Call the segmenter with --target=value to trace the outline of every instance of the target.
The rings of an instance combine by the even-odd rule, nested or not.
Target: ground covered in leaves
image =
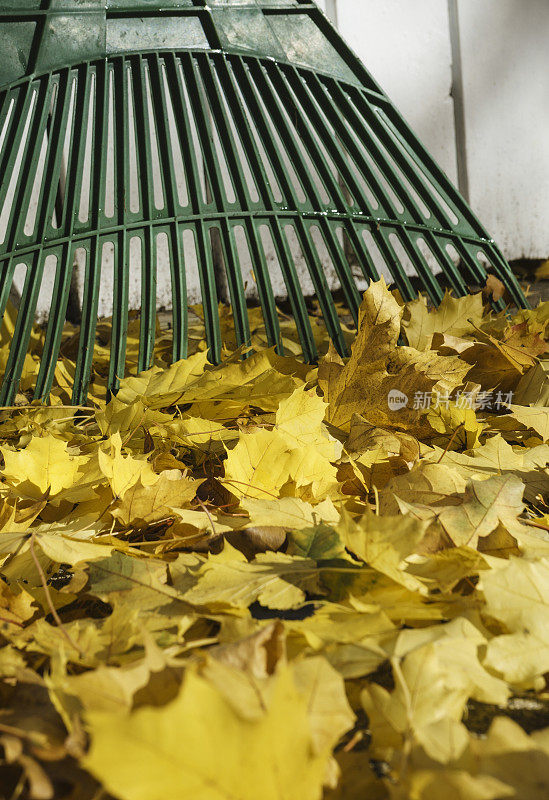
[[[72,339],[68,330],[50,407],[28,404],[27,395],[38,367],[41,332],[36,329],[16,409],[0,411],[1,466],[0,475],[0,794],[4,799],[119,800],[500,800],[545,800],[549,793],[549,471],[548,304],[513,317],[488,313],[479,296],[457,300],[448,295],[438,311],[420,299],[405,305],[380,281],[366,292],[350,359],[343,360],[330,349],[316,368],[301,363],[290,321],[282,319],[285,357],[257,343],[247,358],[228,349],[222,366],[211,367],[198,332],[190,358],[167,368],[169,338],[160,336],[153,369],[122,381],[118,395],[107,404],[101,399],[108,356],[108,325],[101,325],[88,408],[69,408]],[[130,353],[137,350],[137,322],[130,324]],[[324,335],[312,319],[318,341]]]

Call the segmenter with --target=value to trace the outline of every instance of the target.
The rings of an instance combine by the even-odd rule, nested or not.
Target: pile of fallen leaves
[[[122,381],[118,395],[107,404],[98,395],[108,359],[108,325],[99,327],[99,358],[87,408],[68,408],[71,335],[68,331],[51,406],[28,404],[26,394],[39,359],[29,354],[18,409],[1,411],[0,581],[0,793],[5,799],[130,800],[337,800],[443,800],[546,799],[549,791],[549,469],[549,368],[546,362],[549,304],[509,317],[484,310],[481,295],[457,300],[448,294],[437,311],[421,299],[405,305],[380,281],[366,292],[350,359],[343,360],[330,348],[316,368],[299,362],[289,320],[283,320],[286,356],[258,346],[248,354],[226,351],[222,366],[211,367],[199,336],[190,358],[166,368],[167,344],[160,336],[156,367]]]

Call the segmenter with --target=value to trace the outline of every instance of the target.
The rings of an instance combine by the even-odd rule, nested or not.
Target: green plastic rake
[[[84,403],[91,371],[102,274],[108,249],[114,262],[112,289],[112,337],[109,386],[114,393],[125,369],[130,279],[133,254],[139,255],[141,295],[139,370],[151,366],[157,307],[157,262],[161,242],[170,276],[173,314],[173,360],[187,356],[187,285],[192,263],[197,271],[210,358],[218,362],[222,345],[217,301],[226,293],[232,305],[237,342],[245,345],[250,339],[244,272],[252,268],[269,343],[279,345],[275,273],[280,274],[294,315],[305,359],[315,361],[316,352],[305,301],[306,293],[316,295],[331,339],[342,355],[346,348],[332,293],[338,289],[356,320],[363,280],[377,279],[380,268],[388,272],[406,300],[423,288],[437,304],[448,284],[459,296],[485,283],[488,269],[501,279],[518,305],[525,306],[524,297],[501,252],[376,83],[314,3],[303,0],[0,0],[0,316],[4,315],[16,276],[23,271],[15,330],[0,391],[0,405],[12,403],[19,385],[42,283],[52,281],[51,302],[35,398],[47,399],[53,380],[76,262],[83,272],[80,336],[72,402]]]

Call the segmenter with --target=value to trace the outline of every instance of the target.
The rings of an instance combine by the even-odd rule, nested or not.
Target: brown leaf
[[[501,299],[510,296],[506,292],[506,288],[502,281],[492,274],[488,275],[486,283],[482,290],[483,296],[486,301],[491,301],[497,302]]]
[[[286,637],[283,625],[278,620],[266,626],[256,633],[236,643],[214,648],[211,652],[216,659],[227,665],[250,673],[259,680],[274,674],[278,664],[286,660]]]

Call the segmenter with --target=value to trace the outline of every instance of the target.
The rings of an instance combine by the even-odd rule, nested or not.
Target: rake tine
[[[460,239],[455,239],[455,245],[456,249],[463,261],[471,276],[472,281],[480,286],[484,285],[488,277],[487,272],[478,260],[477,255],[480,246],[475,246],[471,250],[470,244]]]
[[[528,308],[529,305],[525,298],[518,282],[498,247],[493,242],[486,248],[489,255],[489,259],[496,275],[504,284],[519,308]]]
[[[406,162],[408,156],[416,163],[421,165],[423,173],[427,175],[430,184],[443,196],[450,207],[461,221],[456,229],[465,233],[465,226],[469,226],[470,231],[473,235],[482,239],[489,239],[487,233],[466,202],[429,153],[408,127],[404,119],[393,105],[387,101],[382,105],[387,119],[405,150],[402,154],[395,148],[395,160]],[[418,193],[423,192],[427,203],[426,186],[416,177],[418,184]],[[448,226],[447,215],[443,210],[443,227]],[[380,125],[380,135],[387,136],[384,130]],[[430,201],[435,200],[431,194]]]
[[[401,226],[399,230],[399,238],[408,256],[412,262],[419,276],[423,280],[423,284],[432,302],[437,306],[441,301],[444,294],[438,282],[429,267],[415,240],[409,233],[405,226]]]
[[[142,232],[141,285],[141,314],[140,337],[138,370],[139,372],[149,369],[152,364],[155,336],[156,316],[157,280],[157,248],[156,235],[150,225]]]
[[[344,230],[347,234],[350,242],[358,258],[359,265],[364,277],[368,281],[379,281],[379,275],[373,260],[366,246],[363,238],[356,229],[356,224],[350,219],[346,219],[344,226]]]
[[[0,262],[0,321],[4,318],[12,287],[16,264],[15,259],[13,258],[2,259]]]
[[[188,94],[196,124],[201,133],[200,142],[204,159],[204,166],[208,176],[213,196],[213,200],[219,213],[229,211],[229,204],[225,196],[222,170],[213,146],[213,133],[210,118],[209,110],[202,86],[200,84],[196,64],[192,55],[184,52],[181,56],[181,62],[188,90]]]
[[[167,205],[166,214],[171,217],[176,215],[179,205],[176,177],[168,123],[168,114],[164,83],[162,77],[162,65],[158,53],[149,60],[149,74],[151,90],[151,100],[153,109],[160,161],[167,190],[165,194]]]
[[[380,226],[380,228],[372,228],[371,231],[372,236],[379,249],[386,263],[392,267],[391,273],[398,288],[403,298],[408,301],[415,297],[415,292],[410,280],[403,267],[398,256],[389,240],[389,235],[390,231]]]
[[[299,71],[288,69],[287,65],[279,64],[279,68],[293,91],[300,104],[303,115],[308,117],[314,128],[320,137],[325,148],[332,159],[340,177],[344,182],[355,204],[362,203],[360,211],[372,216],[373,211],[367,203],[359,184],[349,165],[348,157],[341,146],[334,131],[330,126],[327,118],[323,116],[311,91],[307,80]],[[344,198],[344,205],[349,208],[349,202]]]
[[[189,95],[193,108],[193,112],[199,129],[205,133],[201,140],[205,161],[207,166],[214,199],[219,211],[226,213],[229,209],[230,205],[226,197],[221,167],[213,146],[213,137],[212,124],[210,118],[210,107],[207,103],[197,64],[194,58],[190,56],[183,59],[183,63],[189,87]],[[233,310],[237,340],[241,344],[248,342],[250,338],[245,298],[241,273],[239,269],[234,269],[233,262],[228,262],[228,254],[231,249],[224,224],[221,219],[221,245],[224,251],[225,271],[228,282],[231,302]],[[202,297],[206,317],[206,305],[209,305],[208,313],[210,317],[218,313],[216,308],[213,312],[212,304],[207,302],[210,298],[205,298],[203,293]],[[212,347],[212,357],[218,348]],[[214,357],[218,360],[221,354],[217,353]],[[210,247],[205,247],[206,251],[210,252]],[[207,264],[205,270],[210,271]],[[211,266],[213,272],[213,262]]]
[[[99,296],[103,247],[109,240],[94,236],[89,241],[89,250],[87,254],[84,278],[84,289],[80,335],[80,344],[76,363],[75,378],[72,401],[76,406],[85,402],[91,373]],[[106,161],[103,156],[107,149],[109,96],[107,80],[107,63],[100,63],[96,65],[94,127],[92,131],[93,143],[91,152],[92,164],[91,206],[90,211],[91,224],[97,230],[105,223],[104,210],[106,186]]]
[[[177,216],[179,209],[179,202],[173,152],[168,121],[168,104],[162,72],[162,66],[167,70],[165,63],[157,54],[153,62],[154,68],[150,70],[151,92],[157,135],[159,139],[159,151],[167,186],[167,213],[171,216]],[[177,361],[186,356],[187,352],[187,299],[185,273],[181,257],[181,246],[178,240],[178,227],[172,226],[162,230],[167,235],[168,243],[172,292],[173,296],[173,337],[172,352],[173,360]],[[152,358],[151,352],[149,362]]]
[[[217,293],[214,268],[211,248],[206,241],[206,231],[202,222],[198,222],[193,232],[196,237],[196,243],[199,259],[199,270],[207,344],[209,348],[208,354],[211,364],[219,364],[221,359],[221,334],[219,316],[217,305]]]
[[[238,347],[251,344],[251,337],[243,282],[234,240],[234,236],[226,219],[222,219],[220,223],[221,242],[226,274],[228,281],[236,335]]]
[[[204,211],[199,174],[199,168],[192,143],[191,122],[185,100],[182,77],[179,67],[180,61],[176,60],[175,54],[167,53],[165,57],[166,73],[179,140],[185,168],[186,177],[189,187],[190,202],[192,214],[197,215]]]
[[[256,122],[256,127],[275,174],[283,196],[283,203],[285,208],[298,208],[300,204],[290,179],[271,129],[271,124],[265,113],[254,83],[251,77],[250,65],[242,59],[235,57],[232,61],[234,74],[251,116]]]
[[[73,405],[82,405],[85,401],[87,394],[92,364],[97,315],[103,244],[102,240],[94,237],[89,241],[89,253],[86,247],[86,264],[84,276],[84,291],[82,307],[82,316],[80,328],[80,341],[76,365],[72,401]]]
[[[133,56],[131,62],[131,73],[135,113],[134,120],[137,143],[137,154],[140,188],[140,206],[142,210],[144,220],[152,220],[156,215],[154,199],[154,182],[151,143],[151,133],[145,82],[144,56]]]
[[[338,350],[343,354],[346,350],[346,346],[334,303],[321,265],[318,258],[313,249],[301,217],[295,219],[295,227],[315,290],[317,298],[320,304],[329,334]],[[267,81],[263,69],[257,68],[254,72],[254,78],[265,100],[268,109],[279,131],[285,132],[283,138],[295,168],[310,201],[316,208],[320,208],[322,204],[318,190],[308,172],[307,168],[299,151],[293,140],[293,135],[281,111],[279,102]]]
[[[13,338],[11,345],[0,395],[0,406],[12,405],[19,385],[34,321],[35,312],[44,268],[45,255],[43,251],[39,251],[34,254],[31,266],[27,270],[15,327]]]
[[[119,387],[120,379],[124,377],[124,372],[127,338],[128,316],[128,275],[129,249],[128,236],[125,231],[121,231],[113,243],[115,248],[114,255],[113,308],[111,336],[111,348],[108,381],[108,398],[112,394],[116,394]]]
[[[236,194],[242,210],[249,211],[251,203],[243,169],[239,161],[239,156],[226,115],[219,99],[209,64],[200,58],[199,67],[204,85],[207,91],[211,109],[231,175]],[[226,218],[220,220],[221,236],[221,242],[223,250],[226,274],[228,282],[238,345],[249,345],[251,341],[244,288],[241,271],[235,249],[233,237]]]
[[[72,87],[71,74],[70,70],[64,70],[60,76],[58,87],[54,114],[49,121],[48,140],[48,146],[43,176],[37,201],[37,219],[35,223],[35,228],[40,239],[44,239],[48,224],[51,220],[55,208],[57,217],[60,211],[57,207],[59,184],[63,159],[63,149],[68,125],[71,102],[71,91]],[[18,241],[23,233],[22,228],[17,235]],[[59,218],[57,224],[61,224]]]
[[[54,378],[64,323],[65,322],[73,269],[73,248],[66,243],[58,253],[56,273],[48,322],[34,397],[35,399],[46,400],[50,393]]]
[[[320,229],[335,267],[339,279],[343,290],[347,305],[353,317],[355,324],[358,324],[358,311],[360,303],[360,295],[358,291],[351,272],[350,267],[344,252],[339,245],[333,230],[327,219],[323,218],[320,223]]]
[[[302,219],[296,219],[296,231],[314,285],[316,296],[320,305],[329,335],[340,355],[347,356],[347,348],[333,299],[325,276]]]
[[[5,145],[4,141],[7,133],[5,130],[13,120],[13,111],[15,103],[14,99],[11,93],[7,91],[0,91],[0,139],[2,142],[2,146],[0,149],[0,157],[5,149]]]
[[[284,78],[284,74],[278,65],[270,64],[267,68],[267,73],[277,93],[281,97],[283,104],[288,111],[295,109],[296,113],[292,115],[292,120],[298,134],[303,142],[306,149],[321,178],[325,188],[329,192],[331,208],[340,213],[346,213],[348,209],[348,204],[345,199],[343,192],[326,161],[324,154],[313,137],[310,122],[306,122],[302,116],[297,113],[298,107]]]
[[[378,215],[390,219],[398,219],[399,215],[392,200],[362,152],[356,141],[351,134],[345,122],[344,113],[335,104],[318,76],[311,75],[308,85],[314,97],[340,139],[366,183],[370,188],[379,205]]]
[[[267,70],[263,64],[256,62],[251,62],[249,68],[254,81],[271,118],[281,138],[301,184],[305,192],[308,207],[319,210],[324,207],[320,193],[304,161],[301,153],[296,143],[294,134],[289,126],[283,113],[280,102],[270,82],[267,78]]]
[[[255,222],[248,216],[245,227],[248,244],[254,267],[258,292],[264,318],[267,338],[269,346],[276,346],[281,355],[283,351],[277,310],[264,252],[259,240]]]
[[[225,98],[233,116],[254,178],[264,205],[268,210],[274,210],[274,204],[265,169],[249,126],[242,104],[238,95],[234,79],[229,69],[226,58],[222,56],[217,59],[218,69],[217,73],[220,84],[225,92]],[[265,258],[258,237],[254,222],[250,217],[246,217],[245,224],[246,235],[255,273],[259,298],[265,322],[268,344],[281,347],[279,324],[272,287]]]
[[[201,75],[201,80],[208,100],[210,116],[217,129],[221,145],[229,170],[231,179],[240,208],[244,211],[249,211],[252,204],[243,167],[234,140],[228,119],[217,90],[213,75],[213,65],[205,55],[198,55],[195,61],[197,73]]]
[[[423,234],[427,244],[433,253],[437,258],[438,263],[445,266],[444,274],[449,280],[450,284],[458,296],[465,296],[468,292],[467,287],[455,264],[450,257],[442,241],[438,236],[428,230]]]
[[[235,79],[232,71],[233,61],[229,61],[227,56],[219,56],[216,62],[218,78],[221,86],[224,90],[225,98],[233,116],[235,124],[242,141],[245,153],[263,204],[266,209],[273,210],[276,206],[265,168],[254,138],[241,100],[239,96]]]
[[[271,232],[277,255],[285,281],[292,310],[305,357],[308,361],[316,361],[317,353],[305,303],[293,259],[285,237],[282,233],[279,221],[275,216],[271,223]],[[235,74],[238,80],[243,95],[254,118],[263,120],[260,128],[263,144],[270,159],[283,193],[289,200],[293,207],[297,207],[298,203],[295,191],[290,181],[273,138],[269,135],[270,127],[249,76],[248,70],[245,70],[241,61],[235,61]]]
[[[186,358],[188,350],[188,293],[199,289],[188,282],[196,256],[209,358],[217,364],[223,353],[218,298],[230,297],[237,345],[249,346],[251,339],[244,274],[251,268],[261,307],[268,344],[283,352],[271,265],[277,259],[305,359],[313,362],[319,357],[301,281],[315,293],[328,332],[339,352],[345,353],[345,339],[327,277],[336,274],[345,303],[356,323],[360,298],[356,262],[366,282],[388,273],[406,300],[414,298],[416,283],[438,304],[445,284],[460,296],[486,281],[485,260],[521,308],[529,305],[500,250],[386,96],[314,3],[308,0],[238,1],[225,11],[210,10],[206,0],[169,1],[169,14],[158,0],[120,0],[115,8],[84,12],[79,1],[71,0],[61,12],[77,26],[89,26],[86,52],[60,40],[48,50],[49,38],[36,36],[14,58],[7,54],[4,74],[17,76],[0,87],[0,311],[5,312],[17,264],[27,264],[22,304],[1,390],[4,398],[13,396],[21,375],[45,259],[56,256],[54,291],[34,396],[46,401],[53,383],[76,253],[86,250],[82,319],[73,390],[73,402],[85,402],[92,365],[105,245],[114,248],[113,308],[108,390],[114,393],[125,372],[133,238],[141,241],[141,317],[137,366],[142,371],[154,363],[158,269],[168,257],[173,311],[172,359]],[[50,0],[0,11],[0,40],[13,26],[38,21],[39,34],[49,32]],[[266,36],[253,41],[255,27],[230,27],[238,15],[249,14],[253,4],[255,21],[275,35],[271,54]],[[298,272],[302,254],[306,276]],[[142,49],[135,46],[137,32],[142,38]],[[327,56],[314,66],[319,51]],[[182,33],[174,47],[174,30]]]
[[[24,142],[23,137],[33,99],[33,85],[30,81],[24,86],[20,87],[16,94],[16,98],[4,140],[3,150],[0,160],[0,208],[3,208],[13,176],[13,171],[19,152],[28,142],[28,134]],[[2,248],[7,250],[7,235]]]
[[[393,140],[380,122],[380,117],[375,112],[360,91],[350,91],[350,96],[355,100],[355,107],[343,97],[342,87],[338,87],[338,97],[340,104],[346,108],[348,113],[351,108],[358,129],[364,129],[365,122],[374,130],[379,141],[409,181],[434,217],[438,225],[448,225],[449,221],[447,215],[435,195],[428,191],[416,172],[411,166],[402,151],[397,148]],[[423,222],[423,215],[407,188],[399,178],[380,146],[371,139],[370,146],[375,153],[379,164],[387,178],[405,206],[411,209],[416,221]]]
[[[173,342],[172,355],[174,363],[188,356],[188,316],[187,293],[185,270],[182,255],[183,245],[179,226],[170,226],[166,232],[168,237],[173,298]]]
[[[36,147],[41,148],[48,121],[53,89],[53,82],[51,77],[47,85],[41,85],[37,97],[34,109],[32,122],[29,128],[25,150],[20,168],[21,174],[28,175],[29,179],[20,182],[19,188],[14,197],[11,217],[6,238],[8,249],[12,250],[20,243],[19,234],[24,226],[26,214],[21,214],[22,209],[28,209],[34,184],[34,177],[39,164],[37,159],[33,170],[33,161]]]
[[[272,221],[271,231],[278,258],[288,291],[288,296],[302,347],[305,359],[311,363],[315,363],[318,358],[318,354],[305,302],[295,267],[294,260],[285,237],[282,232],[279,220],[276,216]]]
[[[106,156],[108,144],[109,103],[108,64],[101,62],[96,67],[95,102],[95,114],[92,131],[93,139],[91,173],[92,177],[90,215],[92,227],[98,230],[108,223],[105,216],[105,207],[107,176],[107,161]]]
[[[74,114],[73,144],[69,151],[66,178],[64,212],[64,217],[57,220],[59,228],[66,235],[71,237],[78,222],[79,211],[78,207],[82,186],[87,133],[87,127],[90,105],[92,82],[92,72],[83,68],[77,75]],[[51,216],[47,216],[46,223],[48,230],[51,226]]]
[[[232,61],[234,74],[252,118],[258,122],[257,129],[266,153],[270,161],[285,200],[293,208],[297,208],[299,203],[271,131],[270,125],[259,99],[247,68],[242,59],[235,57]],[[280,266],[284,278],[288,296],[305,358],[313,363],[317,358],[317,351],[306,307],[293,258],[281,229],[279,216],[272,216],[270,230]]]
[[[114,251],[113,304],[110,358],[108,380],[108,398],[118,390],[120,381],[124,376],[126,350],[127,342],[129,284],[129,248],[128,233],[122,229],[113,240]],[[118,59],[113,63],[114,88],[114,157],[115,161],[114,176],[115,181],[114,192],[116,200],[115,215],[122,226],[127,220],[127,198],[129,194],[128,135],[129,131],[128,112],[125,100],[127,96],[127,74],[123,61]]]
[[[154,68],[151,72],[151,90],[157,134],[159,138],[159,151],[168,188],[167,195],[168,213],[172,216],[177,216],[180,207],[172,146],[168,121],[168,100],[161,68],[166,70],[165,74],[168,76],[166,61],[160,59],[157,55],[154,61]],[[173,225],[161,230],[167,235],[173,300],[173,333],[172,356],[175,362],[187,356],[187,295],[185,274],[181,251],[182,245],[179,241],[178,227]]]

